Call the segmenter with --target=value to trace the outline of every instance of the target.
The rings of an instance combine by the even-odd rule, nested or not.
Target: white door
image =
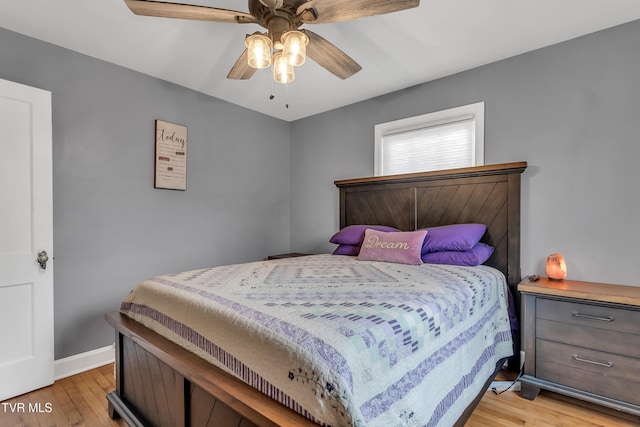
[[[52,148],[51,93],[38,89],[0,79],[0,401],[53,383],[53,253],[52,212]],[[41,267],[36,259],[41,251],[46,251],[49,261]]]

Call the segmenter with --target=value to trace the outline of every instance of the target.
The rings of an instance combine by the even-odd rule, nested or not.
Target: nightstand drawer
[[[640,359],[632,358],[595,350],[538,339],[536,343],[536,377],[570,387],[638,405],[640,404]]]
[[[640,334],[640,311],[636,311],[604,306],[573,302],[562,301],[539,298],[537,301],[536,312],[536,318],[542,319],[607,330],[636,334]]]
[[[536,337],[542,339],[582,347],[638,358],[640,358],[640,335],[605,330],[587,326],[581,326],[567,323],[551,321],[543,319],[537,319],[536,324]]]

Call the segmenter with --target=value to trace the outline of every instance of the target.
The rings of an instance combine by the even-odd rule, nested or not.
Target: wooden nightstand
[[[557,281],[541,278],[533,282],[526,279],[517,286],[522,295],[521,303],[522,341],[525,354],[524,373],[521,379],[521,395],[533,401],[541,388],[634,414],[640,416],[640,287],[624,286],[565,280]]]
[[[271,255],[267,257],[267,260],[271,260],[289,258],[294,257],[307,256],[312,254],[304,253],[287,253],[283,254]]]

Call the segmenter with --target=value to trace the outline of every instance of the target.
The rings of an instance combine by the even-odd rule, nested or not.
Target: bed
[[[482,241],[495,249],[485,265],[476,267],[399,265],[332,255],[317,255],[226,266],[162,276],[143,282],[123,302],[120,312],[107,314],[106,319],[116,329],[116,390],[108,395],[110,416],[121,416],[131,425],[178,426],[463,425],[498,370],[517,347],[517,340],[512,341],[508,321],[495,313],[506,311],[507,288],[514,289],[519,280],[520,210],[520,175],[527,166],[524,162],[436,172],[335,181],[340,193],[340,229],[355,224],[385,225],[408,231],[449,224],[479,223],[488,225]],[[479,350],[462,350],[461,341],[477,341]],[[449,298],[454,294],[467,294],[467,304]],[[455,339],[437,341],[449,331]],[[214,316],[204,323],[204,313]]]

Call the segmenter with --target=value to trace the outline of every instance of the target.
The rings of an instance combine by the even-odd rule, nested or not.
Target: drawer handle
[[[578,355],[577,354],[573,354],[572,356],[574,360],[581,362],[589,363],[592,364],[609,368],[613,367],[613,362],[609,361],[605,363],[603,362],[594,361],[582,358]]]
[[[572,311],[572,316],[578,318],[583,318],[593,320],[603,321],[607,322],[611,322],[615,320],[615,316],[605,316],[607,317],[596,316],[584,314],[580,314],[580,313],[576,311]]]

